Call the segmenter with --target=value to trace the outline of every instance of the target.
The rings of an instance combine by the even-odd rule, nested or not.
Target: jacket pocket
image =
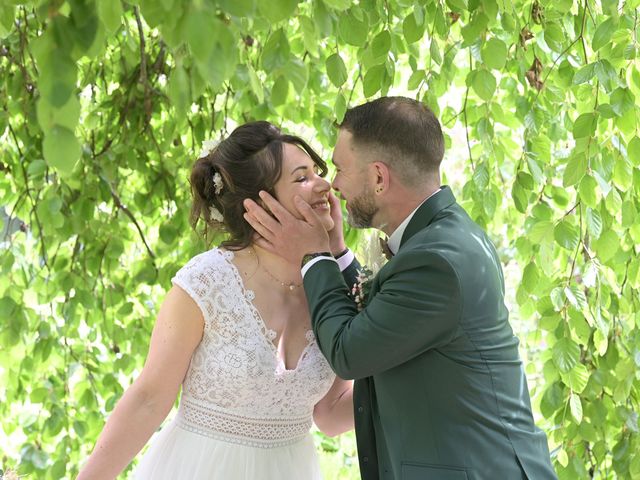
[[[402,480],[469,480],[465,468],[438,465],[431,465],[407,462],[402,462],[401,466]]]

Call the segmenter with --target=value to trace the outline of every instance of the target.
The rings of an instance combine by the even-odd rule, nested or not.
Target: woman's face
[[[279,202],[293,215],[297,218],[303,218],[294,205],[294,198],[297,194],[310,205],[319,217],[325,229],[330,230],[335,226],[330,214],[330,209],[328,201],[328,196],[330,189],[330,183],[318,174],[318,167],[304,150],[293,144],[285,143],[283,149],[283,162],[281,175],[274,187],[274,193]]]

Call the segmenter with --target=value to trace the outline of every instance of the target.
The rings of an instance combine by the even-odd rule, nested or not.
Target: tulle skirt
[[[140,480],[210,480],[321,480],[321,476],[315,446],[310,434],[297,442],[286,446],[267,448],[248,446],[217,439],[183,429],[174,419],[153,438],[149,448],[134,471],[133,478]]]

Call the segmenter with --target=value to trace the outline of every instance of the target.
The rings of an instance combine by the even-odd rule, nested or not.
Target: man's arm
[[[363,311],[358,313],[355,304],[347,296],[347,290],[337,265],[333,262],[318,262],[304,276],[304,286],[311,312],[313,330],[321,350],[338,376],[347,379],[363,378],[392,368],[426,351],[449,343],[457,333],[462,309],[459,283],[455,272],[448,262],[437,254],[418,251],[399,254],[394,259],[393,269]]]

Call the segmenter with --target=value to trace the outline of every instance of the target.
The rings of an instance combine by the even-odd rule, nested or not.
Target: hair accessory
[[[223,223],[224,219],[224,218],[221,212],[214,206],[210,206],[209,209],[209,214],[210,220]]]
[[[202,149],[198,157],[199,159],[202,158],[206,157],[212,153],[216,148],[220,142],[219,141],[211,140],[205,140],[202,145]]]
[[[213,175],[212,179],[213,181],[215,194],[218,195],[222,192],[223,188],[223,180],[221,174],[217,172]]]

